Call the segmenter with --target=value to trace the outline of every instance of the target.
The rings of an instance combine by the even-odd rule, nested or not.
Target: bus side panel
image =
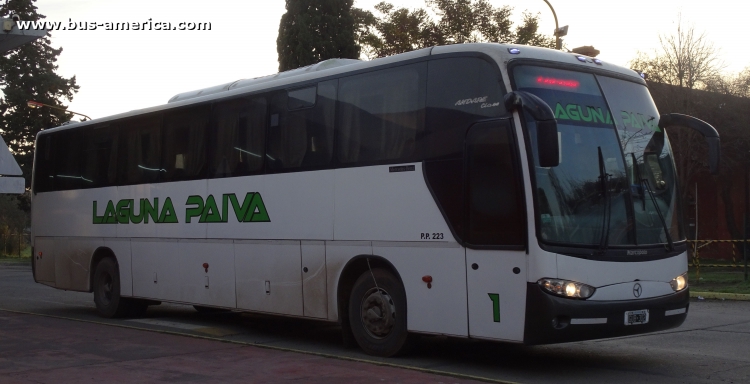
[[[301,258],[300,241],[279,240],[275,241],[244,241],[236,240],[235,245],[235,267],[236,275],[237,307],[241,309],[280,314],[303,316]]]
[[[423,176],[421,163],[378,166],[337,169],[336,174],[334,240],[340,240],[451,242],[455,241],[447,224],[428,189]]]
[[[465,250],[456,243],[432,243],[428,244],[412,242],[373,242],[373,254],[384,257],[392,263],[397,270],[403,282],[407,298],[407,328],[410,331],[468,337],[468,316],[466,287]],[[433,277],[430,286],[421,279],[425,276]]]
[[[186,209],[188,208],[187,201],[189,197],[195,195],[199,196],[204,200],[208,199],[207,188],[207,180],[195,180],[189,181],[157,184],[151,185],[151,191],[152,199],[159,198],[160,206],[159,210],[160,212],[159,217],[162,222],[156,225],[156,236],[162,238],[177,238],[206,239],[207,224],[199,222],[200,218],[196,217],[191,218],[191,222],[187,224],[187,218]],[[170,222],[169,202],[174,209],[174,222]]]
[[[124,199],[133,199],[133,210],[134,220],[138,220],[138,223],[129,222],[128,224],[116,225],[117,233],[117,238],[146,237],[156,237],[156,226],[160,225],[149,217],[147,224],[144,218],[143,208],[147,204],[154,204],[151,194],[151,185],[147,184],[141,185],[121,186],[117,188],[119,198]]]
[[[344,268],[349,261],[354,257],[360,255],[372,255],[372,244],[368,241],[330,241],[326,243],[326,258],[328,301],[328,320],[335,321],[339,321],[338,285]],[[358,278],[357,275],[354,279]]]
[[[177,252],[178,244],[177,239],[131,239],[132,257],[133,285],[133,296],[162,300],[180,301],[180,258]]]
[[[322,241],[302,241],[301,246],[303,298],[303,311],[305,317],[327,318],[328,312],[328,305],[326,283],[326,254],[325,243]]]
[[[131,245],[129,239],[110,239],[104,239],[104,246],[110,249],[114,254],[117,260],[120,276],[120,292],[122,296],[132,296],[133,294],[131,252]],[[93,264],[90,268],[96,268]]]
[[[87,238],[59,237],[55,239],[55,277],[56,287],[68,290],[89,292],[91,260],[95,250],[104,243],[103,239],[97,238]]]
[[[183,302],[231,308],[236,308],[235,283],[234,243],[230,240],[193,240],[181,239],[172,251],[178,254],[179,265],[174,267],[180,270],[180,301]]]
[[[34,229],[34,236],[46,236],[63,237],[67,236],[86,237],[117,237],[117,224],[94,224],[94,215],[100,216],[104,215],[107,205],[111,200],[115,206],[118,201],[116,187],[38,193],[34,198],[32,214],[32,221]],[[95,213],[93,209],[95,200],[98,205]]]
[[[55,239],[47,237],[35,237],[34,250],[36,254],[32,256],[35,257],[35,279],[40,283],[54,287],[55,283]]]
[[[262,204],[268,216],[266,222],[264,217],[247,215],[244,222],[239,222],[234,207],[231,203],[227,208],[227,216],[223,223],[208,223],[207,238],[262,239],[286,239],[331,240],[333,236],[333,186],[334,170],[324,170],[323,171],[301,172],[209,180],[209,193],[213,195],[220,205],[223,194],[235,194],[238,204],[242,204],[249,193],[256,192],[261,196],[252,200],[254,204]]]

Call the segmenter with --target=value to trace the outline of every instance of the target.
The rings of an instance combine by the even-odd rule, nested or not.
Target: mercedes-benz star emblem
[[[636,283],[633,287],[633,293],[636,298],[638,298],[641,296],[642,292],[642,288],[640,284],[638,283]]]

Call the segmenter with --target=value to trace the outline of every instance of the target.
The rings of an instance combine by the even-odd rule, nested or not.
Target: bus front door
[[[526,254],[525,250],[526,234],[526,215],[523,194],[523,181],[517,147],[512,130],[513,126],[509,118],[473,124],[467,132],[465,150],[464,195],[466,199],[465,231],[467,287],[469,315],[469,337],[522,342],[523,338],[526,296]]]

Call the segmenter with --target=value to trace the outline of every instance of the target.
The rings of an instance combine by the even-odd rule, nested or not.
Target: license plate
[[[626,326],[633,325],[644,324],[648,323],[649,319],[649,310],[637,310],[635,311],[629,311],[625,312],[624,317],[624,323]]]

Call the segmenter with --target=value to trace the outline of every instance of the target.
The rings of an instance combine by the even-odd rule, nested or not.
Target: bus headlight
[[[585,284],[561,279],[543,278],[538,281],[538,284],[546,291],[555,295],[571,298],[586,299],[592,296],[595,292],[595,288]]]
[[[687,276],[687,272],[683,274],[670,281],[670,285],[675,292],[680,291],[684,289],[688,286]]]

